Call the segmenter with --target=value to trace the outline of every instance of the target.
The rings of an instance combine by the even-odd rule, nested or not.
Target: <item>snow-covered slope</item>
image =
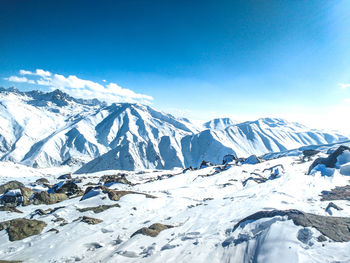
[[[9,90],[0,89],[0,160],[8,160],[36,167],[46,167],[64,165],[78,165],[85,164],[78,172],[93,172],[110,169],[122,169],[126,170],[145,169],[170,169],[176,167],[198,166],[204,160],[220,164],[223,156],[227,154],[235,154],[243,158],[253,154],[259,155],[267,153],[292,149],[311,144],[322,144],[339,142],[348,139],[339,134],[312,130],[295,123],[290,123],[280,119],[260,119],[256,121],[236,124],[230,119],[216,119],[205,124],[206,129],[196,126],[186,119],[180,119],[168,114],[162,113],[146,105],[124,103],[107,105],[96,100],[81,100],[73,98],[58,90],[48,93],[36,91],[24,93],[14,89]]]
[[[115,183],[108,186],[110,190],[121,191],[126,194],[118,200],[113,200],[105,193],[97,191],[85,198],[70,198],[55,204],[19,205],[15,208],[24,213],[0,211],[0,222],[20,218],[45,222],[44,228],[33,235],[20,240],[9,241],[10,231],[0,230],[0,259],[6,260],[29,262],[81,262],[85,263],[110,262],[205,262],[249,263],[253,262],[284,263],[320,263],[349,262],[350,254],[350,210],[349,201],[342,197],[327,200],[327,193],[338,187],[349,187],[349,176],[343,176],[337,168],[332,176],[322,176],[320,172],[310,175],[305,175],[312,161],[301,162],[301,156],[287,156],[253,165],[245,164],[238,166],[233,165],[223,170],[218,166],[183,173],[181,169],[143,173],[127,172],[125,177],[131,184]],[[59,174],[48,176],[22,166],[15,167],[22,174],[22,178],[15,173],[9,173],[14,167],[0,165],[0,184],[13,180],[18,180],[35,191],[48,191],[34,183],[42,174],[52,184],[64,181],[56,179]],[[86,191],[88,186],[98,186],[102,176],[106,174],[116,174],[120,171],[109,171],[90,174],[81,174],[74,180],[81,189]],[[156,223],[171,227],[153,235],[144,229]],[[294,220],[283,212],[312,216],[313,221]],[[20,231],[21,225],[16,225],[12,230]],[[152,195],[157,198],[147,198],[144,194]],[[82,216],[95,222],[83,220]],[[278,173],[270,167],[277,167]]]

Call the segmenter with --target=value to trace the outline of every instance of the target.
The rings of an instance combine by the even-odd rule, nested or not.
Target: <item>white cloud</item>
[[[6,79],[13,82],[22,82],[40,85],[41,86],[46,86],[52,89],[61,89],[72,96],[81,98],[90,99],[95,98],[109,102],[139,102],[147,104],[154,99],[152,96],[136,93],[132,90],[123,88],[116,84],[117,83],[101,84],[88,80],[81,79],[73,75],[66,76],[49,72],[38,68],[35,72],[24,70],[20,70],[18,74],[22,75],[31,76],[32,80],[25,77],[12,76]],[[38,80],[37,77],[41,77]]]
[[[350,83],[339,83],[339,86],[343,89],[350,88]]]
[[[19,73],[21,75],[31,75],[36,76],[47,77],[51,76],[51,72],[40,69],[36,69],[36,71],[35,72],[24,70],[20,70]]]
[[[30,80],[25,77],[11,76],[9,77],[4,79],[9,81],[12,82],[24,83],[35,84],[34,80]]]

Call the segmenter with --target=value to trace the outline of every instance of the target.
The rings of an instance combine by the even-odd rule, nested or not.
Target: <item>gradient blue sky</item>
[[[350,1],[342,0],[294,0],[190,1],[136,1],[132,0],[118,1],[86,1],[64,0],[36,1],[0,0],[0,86],[8,87],[13,85],[23,90],[41,89],[47,91],[49,87],[25,83],[13,83],[4,78],[18,74],[19,70],[30,70],[41,69],[66,76],[71,75],[103,84],[103,80],[115,83],[124,88],[153,97],[152,105],[158,109],[203,120],[219,116],[230,116],[238,120],[266,116],[280,116],[295,120],[302,119],[304,123],[316,126],[332,126],[324,123],[327,115],[330,120],[334,114],[349,114],[350,88],[341,88],[339,83],[350,84]]]

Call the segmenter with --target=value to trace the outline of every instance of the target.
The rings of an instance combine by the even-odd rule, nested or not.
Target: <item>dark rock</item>
[[[35,182],[35,184],[49,185],[51,183],[47,180],[49,179],[43,178],[39,178],[41,179],[37,179]]]
[[[247,186],[246,185],[248,182],[249,181],[251,180],[259,184],[262,183],[267,182],[265,181],[269,180],[261,176],[257,177],[251,177],[253,176],[249,177],[242,182],[243,186]]]
[[[317,241],[319,242],[323,242],[327,241],[327,238],[323,235],[321,235],[317,237]]]
[[[32,189],[25,187],[24,187],[20,188],[20,189],[23,199],[23,206],[27,206],[27,205],[31,204],[31,197],[33,196],[34,192]]]
[[[2,204],[6,206],[10,206],[13,207],[17,206],[21,204],[23,200],[21,193],[17,189],[15,190],[9,190],[1,197],[0,202]]]
[[[100,183],[102,183],[107,187],[113,184],[118,183],[130,185],[134,185],[129,181],[127,180],[126,175],[126,174],[119,174],[115,175],[105,175],[100,178]]]
[[[175,227],[174,226],[168,225],[164,225],[159,223],[155,223],[148,227],[144,227],[140,229],[131,235],[131,237],[132,237],[138,234],[141,234],[153,237],[155,237],[162,231],[171,228]]]
[[[59,176],[57,179],[59,180],[72,179],[72,178],[71,174],[66,174]]]
[[[96,207],[79,208],[76,209],[80,212],[93,211],[95,213],[100,213],[108,209],[115,207],[120,207],[120,205],[118,204],[115,204],[111,205],[100,205]]]
[[[103,222],[103,220],[90,217],[85,216],[81,217],[80,217],[73,221],[78,221],[93,225],[98,224],[102,222]]]
[[[9,240],[12,241],[21,240],[30,236],[37,235],[41,233],[46,224],[45,222],[37,220],[33,220],[21,218],[17,218],[19,219],[15,219],[3,222],[0,223],[0,231],[6,229],[8,233],[9,237]]]
[[[242,164],[256,164],[261,163],[260,157],[259,159],[256,155],[252,155],[248,157]]]
[[[321,201],[325,201],[340,200],[349,200],[350,202],[350,185],[346,185],[346,186],[337,187],[329,191],[322,191],[321,194]]]
[[[7,260],[0,260],[0,263],[20,263],[23,261],[19,261],[15,260],[16,261],[9,260],[11,261]]]
[[[336,166],[338,156],[342,154],[345,150],[350,151],[350,148],[346,146],[341,145],[341,146],[327,157],[325,158],[318,158],[313,162],[309,168],[308,173],[309,174],[311,173],[312,169],[316,167],[317,165],[322,164],[329,168],[335,168],[335,164]]]
[[[23,212],[19,210],[14,207],[6,206],[0,206],[0,211],[14,212],[19,213],[23,213]]]
[[[286,216],[288,220],[292,220],[294,224],[298,226],[309,227],[314,227],[325,236],[336,242],[346,242],[350,241],[350,218],[344,217],[340,217],[324,216],[307,213],[297,210],[274,210],[270,211],[260,211],[249,216],[243,219],[236,224],[231,232],[233,232],[240,226],[245,224],[242,224],[246,222],[255,221],[264,218],[269,218],[277,216],[285,217]]]
[[[68,180],[70,181],[62,182],[61,182],[52,186],[52,188],[47,192],[52,193],[63,193],[70,197],[70,196],[82,194],[83,192],[73,180]]]
[[[237,157],[232,154],[228,154],[224,156],[223,159],[222,164],[225,165],[223,164],[227,164],[229,163],[237,160]]]
[[[2,185],[0,185],[0,194],[3,194],[9,190],[13,190],[18,189],[25,186],[24,185],[24,184],[20,182],[16,181],[10,181]]]
[[[47,231],[48,232],[55,232],[56,234],[59,233],[59,230],[55,229],[56,228],[52,228]]]
[[[62,193],[56,193],[50,194],[45,191],[40,192],[34,193],[33,198],[33,202],[35,205],[44,204],[54,204],[65,200],[69,198],[68,197],[66,194]]]
[[[312,149],[308,149],[306,150],[305,150],[301,153],[303,153],[303,161],[305,161],[306,157],[309,161],[311,158],[311,157],[317,155],[319,152],[320,154],[320,151]]]
[[[93,195],[90,196],[89,192],[92,191],[100,191],[103,193],[108,194],[109,199],[115,201],[119,201],[122,196],[129,194],[140,194],[144,195],[148,198],[155,198],[157,197],[148,194],[131,191],[119,191],[110,189],[104,186],[98,186],[96,187],[89,187],[86,189],[84,194],[81,200],[83,200],[93,196]]]
[[[200,169],[206,168],[212,166],[214,166],[214,164],[210,163],[212,162],[206,161],[203,160],[200,165]]]
[[[331,215],[332,215],[331,207],[332,208],[333,208],[339,211],[342,210],[343,210],[343,209],[336,205],[332,202],[330,202],[326,208],[325,211]]]

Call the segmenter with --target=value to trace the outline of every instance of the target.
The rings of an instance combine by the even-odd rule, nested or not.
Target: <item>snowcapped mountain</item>
[[[223,130],[224,129],[232,125],[237,124],[237,122],[229,118],[216,118],[214,119],[209,121],[203,124],[203,126],[207,129]]]
[[[287,150],[313,144],[325,144],[348,140],[345,136],[335,133],[329,133],[311,129],[296,123],[292,123],[279,119],[260,119],[256,121],[236,124],[230,119],[216,119],[204,124],[205,129],[196,126],[186,119],[180,119],[168,114],[162,113],[146,105],[123,103],[107,105],[97,100],[86,100],[76,99],[58,90],[47,93],[37,91],[21,92],[15,89],[0,89],[0,159],[12,161],[35,167],[44,167],[57,166],[65,164],[78,165],[84,164],[78,172],[93,172],[111,169],[133,170],[138,169],[170,169],[176,167],[198,166],[203,159],[215,163],[221,163],[223,155],[230,154],[246,157],[252,154],[260,155],[268,153]]]

